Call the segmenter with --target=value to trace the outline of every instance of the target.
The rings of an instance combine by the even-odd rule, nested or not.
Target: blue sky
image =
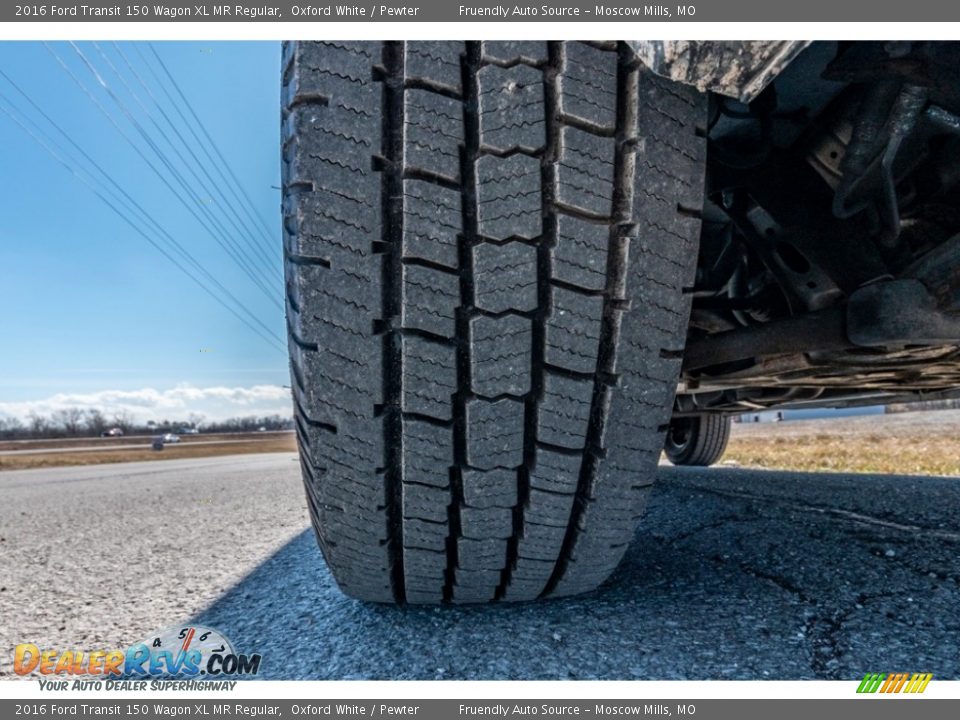
[[[0,414],[23,415],[29,410],[48,411],[65,404],[119,406],[130,400],[140,418],[191,411],[220,416],[290,409],[279,387],[289,382],[285,354],[263,340],[194,284],[4,114],[0,115]],[[267,223],[254,238],[263,243],[258,267],[272,274],[271,296],[282,304],[280,241],[279,184],[279,43],[154,43],[156,49],[254,204],[250,209]],[[283,312],[253,284],[114,128],[41,42],[0,42],[0,67],[276,335],[284,337]],[[190,144],[194,141],[150,72],[166,79],[146,43],[81,43],[77,46],[197,192],[234,239],[237,234],[219,213],[225,204],[207,187],[202,187],[178,161],[151,121],[156,121],[189,157],[158,109],[160,104]],[[52,48],[158,167],[163,166],[69,43],[51,43]],[[25,110],[30,105],[1,77],[0,93]],[[121,60],[126,56],[160,102],[154,102]],[[239,395],[244,401],[225,400],[225,389],[273,388]],[[103,56],[110,59],[145,107],[141,107]],[[61,139],[34,111],[30,120]],[[240,210],[238,223],[259,228]],[[151,407],[151,398],[159,398],[159,410]]]

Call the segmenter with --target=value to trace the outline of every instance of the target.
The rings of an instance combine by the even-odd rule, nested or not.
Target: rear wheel
[[[528,600],[591,591],[614,569],[630,541],[655,471],[678,378],[690,304],[682,289],[692,284],[700,227],[704,162],[704,96],[645,72],[624,44],[517,42],[318,43],[284,45],[283,167],[286,286],[293,394],[304,483],[320,547],[341,589],[355,597],[372,601],[430,603]]]
[[[664,449],[668,458],[674,465],[707,466],[714,464],[722,457],[728,443],[731,426],[730,416],[712,415],[675,418],[671,423],[667,435]]]

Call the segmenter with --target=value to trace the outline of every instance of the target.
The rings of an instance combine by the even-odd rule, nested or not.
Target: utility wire
[[[4,105],[0,103],[0,112],[6,115],[25,132],[71,174],[90,190],[137,233],[210,296],[262,339],[281,352],[285,350],[279,337],[265,325],[267,334],[251,323],[213,291],[166,249],[143,231],[139,224],[122,211],[86,177],[59,154],[51,145],[32,130]],[[5,95],[0,92],[0,99],[22,114],[15,104]],[[4,73],[4,78],[10,81]]]
[[[247,209],[256,207],[211,135],[208,131],[181,88],[152,43],[148,43],[149,48],[185,106],[205,137],[207,141],[221,161],[223,166],[246,201],[245,204],[238,199],[242,207]],[[274,234],[268,227],[258,210],[255,214],[257,220],[264,231],[272,249]],[[180,113],[180,104],[171,99],[173,107]],[[139,46],[135,46],[136,51],[143,57]],[[205,149],[207,145],[201,142],[201,146],[209,158]],[[215,168],[219,170],[218,166],[214,164]]]
[[[47,43],[43,44],[61,67],[73,81],[157,176],[160,180],[201,225],[241,268],[257,286],[278,308],[283,309],[276,299],[276,295],[259,279],[243,258],[238,256],[229,245],[229,240],[218,235],[196,211],[194,205],[183,197],[170,183],[164,175],[117,122],[113,116],[69,67],[56,51]],[[166,160],[161,153],[158,153],[162,162]],[[171,169],[176,178],[176,170]],[[189,188],[185,187],[186,192],[190,193]],[[185,184],[180,177],[181,185]]]
[[[144,140],[196,204],[220,234],[220,238],[235,251],[234,258],[278,308],[282,310],[282,307],[276,299],[276,293],[270,289],[271,282],[266,276],[262,267],[256,270],[256,262],[230,238],[230,234],[213,214],[208,206],[179,172],[163,151],[159,148],[119,96],[115,93],[93,64],[80,49],[77,44],[71,41],[70,44],[94,78],[115,103]],[[238,256],[244,258],[242,263],[238,260]]]
[[[0,69],[0,75],[20,93],[35,110],[48,122],[115,187],[116,191],[112,190],[101,181],[97,181],[94,175],[89,170],[85,170],[77,160],[35,122],[32,123],[47,142],[42,141],[7,110],[3,111],[12,119],[59,162],[89,187],[95,190],[91,182],[96,183],[118,204],[122,205],[130,213],[130,205],[136,208],[141,216],[180,251],[193,266],[213,283],[257,324],[277,341],[282,342],[280,338],[226,288],[184,248],[92,158],[8,76]],[[0,93],[0,98],[21,115],[29,120],[29,116],[8,97]],[[76,165],[72,166],[60,156],[65,156]],[[83,178],[81,172],[89,176],[90,180]],[[118,209],[113,205],[108,203],[117,213]],[[103,199],[102,193],[96,193]],[[137,229],[143,234],[138,224]]]
[[[119,203],[129,211],[132,206],[146,222],[154,227],[156,232],[166,238],[200,273],[204,275],[266,331],[279,341],[283,342],[280,338],[237,298],[185,248],[145,209],[92,157],[19,85],[0,68],[0,75],[30,106],[38,114],[58,132],[111,186],[107,186],[102,180],[97,181],[93,173],[88,170],[84,171]],[[63,146],[40,128],[39,124],[34,121],[34,126],[50,143],[82,169],[82,163],[78,162]],[[0,97],[25,118],[30,116],[8,98],[0,93]]]
[[[267,268],[271,268],[279,282],[284,282],[278,263],[268,255],[257,241],[252,229],[225,195],[217,182],[212,178],[205,165],[199,158],[159,102],[150,88],[120,49],[118,45],[114,43],[115,50],[122,59],[129,72],[147,93],[159,112],[179,141],[179,145],[183,147],[206,178],[209,185],[201,178],[180,151],[177,143],[172,140],[136,92],[130,86],[124,76],[98,43],[94,42],[94,47],[157,130],[204,191],[211,196],[210,187],[214,189],[221,202],[216,204],[219,210],[243,239],[247,246]]]

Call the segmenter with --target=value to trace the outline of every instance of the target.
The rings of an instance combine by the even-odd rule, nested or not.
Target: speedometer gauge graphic
[[[131,645],[126,654],[125,675],[129,677],[147,676],[155,678],[197,678],[204,675],[212,657],[217,656],[221,658],[235,655],[231,642],[219,631],[203,626],[190,624],[170,627]]]

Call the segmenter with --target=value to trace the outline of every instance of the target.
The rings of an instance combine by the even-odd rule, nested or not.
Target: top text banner
[[[361,3],[295,3],[288,0],[242,0],[229,4],[175,0],[145,4],[121,4],[91,0],[76,2],[1,3],[0,22],[388,22],[678,22],[960,22],[960,3],[949,3],[942,0],[809,0],[775,3],[768,0],[707,0],[690,4],[650,4],[627,0],[599,3],[586,0],[565,0],[542,4],[473,1],[459,4],[453,0],[408,0],[405,4]]]

